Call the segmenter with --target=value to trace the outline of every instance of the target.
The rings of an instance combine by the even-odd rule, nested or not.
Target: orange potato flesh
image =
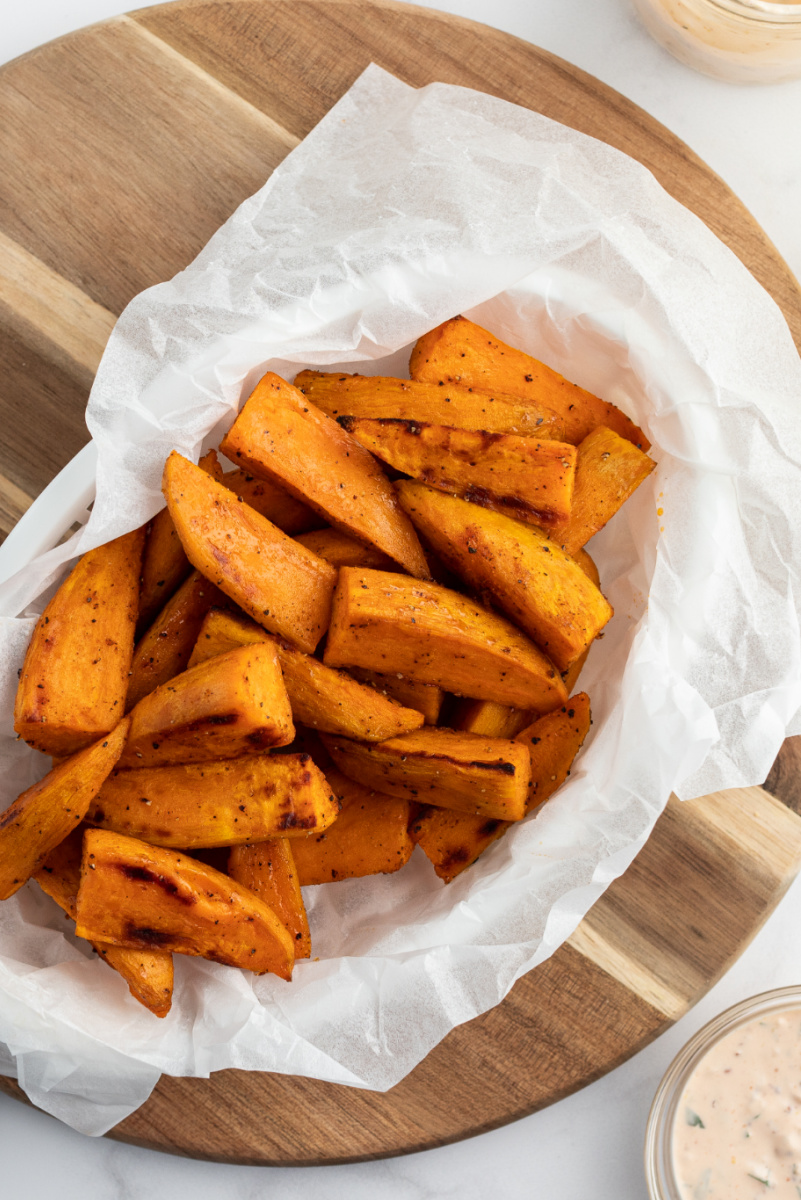
[[[312,509],[269,480],[257,478],[241,469],[226,472],[221,481],[248,505],[289,536],[295,536],[321,527],[321,519]]]
[[[337,772],[329,772],[328,780],[342,804],[342,811],[336,822],[326,832],[293,843],[295,862],[301,886],[312,885],[382,873],[391,873],[401,868],[410,858],[414,844],[408,832],[410,805],[408,800],[378,794]]]
[[[300,535],[295,539],[338,569],[343,566],[360,566],[378,569],[394,570],[393,562],[388,556],[336,529],[328,528]]]
[[[452,693],[545,712],[567,699],[562,681],[550,660],[508,621],[479,607],[471,600],[436,584],[413,580],[401,575],[342,567],[335,595],[331,624],[324,657],[326,663],[405,675],[424,683],[433,683]]]
[[[585,693],[571,698],[567,705],[539,719],[515,738],[529,749],[531,761],[531,785],[526,806],[527,813],[548,798],[565,780],[590,724],[589,700]],[[471,865],[490,844],[502,836],[510,826],[509,822],[453,812],[440,808],[430,807],[422,812],[412,826],[412,836],[433,864],[436,874],[447,883]]]
[[[134,650],[126,702],[127,712],[157,687],[167,682],[186,669],[204,619],[212,605],[225,605],[226,597],[197,571],[193,571],[166,604],[153,623],[140,639]]]
[[[420,727],[425,719],[415,708],[404,708],[393,700],[358,682],[346,672],[330,667],[284,643],[275,642],[293,717],[302,724],[314,729],[369,741],[379,741]],[[256,625],[235,615],[216,611],[210,613],[199,634],[196,650],[191,661],[195,663],[234,647],[271,638]]]
[[[530,780],[530,764],[524,748],[509,740],[484,738],[478,735],[443,729],[426,728],[376,745],[369,745],[327,735],[322,738],[339,771],[356,781],[385,794],[499,819],[518,820],[524,815]]]
[[[290,843],[284,838],[275,838],[251,845],[240,845],[232,848],[228,860],[228,875],[258,896],[275,911],[294,941],[296,959],[309,958],[311,954],[311,940],[308,920],[301,892],[301,886]]]
[[[193,850],[261,841],[273,837],[293,837],[324,830],[337,816],[338,806],[325,777],[306,754],[269,754],[231,760],[114,771],[87,810],[86,822],[159,845]]]
[[[159,612],[191,571],[191,565],[184,551],[168,509],[164,508],[151,521],[143,555],[139,607],[136,636],[140,637],[153,622]],[[216,451],[212,450],[199,460],[198,466],[218,481],[222,481],[223,472],[217,458]]]
[[[212,480],[174,451],[165,464],[163,487],[179,535],[192,564],[261,625],[311,654],[328,626],[336,569],[289,537],[222,485]]]
[[[533,715],[530,710],[513,708],[484,700],[463,700],[458,702],[453,721],[453,727],[458,730],[481,735],[485,737],[512,739],[533,720]]]
[[[535,641],[561,671],[565,671],[579,658],[612,616],[612,608],[577,562],[539,531],[500,514],[481,509],[458,498],[410,481],[398,483],[399,499],[427,540],[451,567],[478,593],[486,590],[511,619]]]
[[[126,981],[132,996],[158,1017],[165,1017],[171,1009],[174,975],[172,954],[162,951],[134,950],[94,941],[93,947],[99,956]],[[79,887],[83,836],[83,829],[77,829],[55,848],[34,876],[42,889],[75,921],[77,913],[77,895]]]
[[[222,442],[221,449],[233,461],[257,475],[268,478],[308,504],[332,524],[383,553],[413,575],[428,579],[428,568],[413,527],[398,506],[394,491],[376,461],[333,420],[309,403],[298,390],[271,372],[260,381]]]
[[[134,768],[177,763],[231,758],[258,753],[271,747],[287,745],[295,737],[292,715],[275,645],[264,643],[235,649],[184,672],[144,697],[132,711],[130,734],[119,763],[120,767]]]
[[[0,815],[0,900],[8,899],[37,871],[48,856],[83,819],[95,795],[119,758],[128,732],[129,718],[124,718],[114,730],[93,745],[77,753],[53,768],[43,779],[26,790]]]
[[[486,330],[460,316],[449,320],[419,339],[411,355],[410,374],[414,380],[447,386],[455,383],[481,390],[496,390],[538,405],[545,405],[557,413],[564,422],[564,440],[577,444],[598,425],[607,425],[645,451],[650,444],[642,431],[620,410],[567,380],[538,360],[502,342]]]
[[[414,709],[423,714],[426,724],[437,725],[445,694],[443,689],[433,684],[422,683],[397,673],[390,675],[353,666],[349,672],[359,680],[374,688],[381,693],[393,699],[405,707]]]
[[[72,754],[114,729],[123,714],[133,651],[144,530],[138,529],[83,555],[52,598],[36,626],[27,651],[16,696],[14,729],[30,746],[56,757]]]
[[[513,435],[462,429],[407,420],[342,417],[338,420],[366,449],[394,468],[433,487],[462,497],[468,501],[551,531],[561,530],[570,518],[576,459],[576,448],[566,443]]]
[[[549,408],[530,402],[525,403],[500,393],[474,392],[472,388],[393,378],[304,371],[296,377],[295,384],[316,406],[329,415],[412,420],[475,430],[564,440],[564,420]]]
[[[573,556],[596,533],[601,529],[653,470],[656,464],[651,458],[611,429],[602,426],[591,432],[578,446],[573,506],[567,526],[554,534],[554,540]]]
[[[77,899],[77,935],[135,949],[157,949],[202,957],[262,974],[269,970],[289,981],[294,959],[294,941],[276,914],[260,898],[215,869],[184,854],[104,830],[90,829],[85,834],[80,886]]]

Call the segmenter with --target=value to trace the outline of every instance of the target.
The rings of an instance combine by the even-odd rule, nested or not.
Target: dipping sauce
[[[681,1200],[794,1200],[801,1198],[801,1008],[767,1012],[733,1029],[710,1047],[696,1065],[680,1094],[672,1129],[672,1167]]]

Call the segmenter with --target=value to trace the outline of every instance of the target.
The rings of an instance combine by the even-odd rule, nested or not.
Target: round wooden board
[[[50,44],[0,70],[0,257],[0,367],[5,384],[0,401],[0,533],[8,531],[30,502],[88,438],[82,418],[91,380],[114,319],[134,293],[179,271],[373,60],[415,87],[436,80],[467,85],[521,104],[616,146],[647,165],[666,188],[729,244],[780,305],[801,345],[801,296],[789,270],[740,202],[690,150],[645,113],[589,75],[535,47],[476,23],[385,0],[182,0],[103,23]],[[343,1162],[410,1152],[463,1138],[514,1120],[589,1083],[637,1051],[691,1006],[735,959],[775,905],[801,864],[801,751],[798,740],[785,746],[766,784],[682,805],[672,800],[635,864],[603,896],[565,946],[518,983],[501,1006],[453,1032],[399,1085],[383,1096],[294,1077],[227,1071],[206,1080],[163,1078],[146,1104],[110,1134],[146,1147],[223,1161],[295,1165]],[[0,1078],[3,1092],[25,1099],[15,1082]]]

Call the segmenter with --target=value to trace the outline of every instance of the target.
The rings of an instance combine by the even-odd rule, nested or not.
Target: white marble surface
[[[55,1195],[61,1200],[249,1200],[265,1197],[312,1200],[366,1199],[413,1200],[452,1196],[472,1200],[498,1196],[550,1200],[644,1200],[646,1192],[641,1163],[643,1133],[650,1099],[673,1054],[694,1030],[722,1009],[755,991],[801,981],[801,883],[800,879],[732,970],[690,1014],[640,1055],[583,1092],[509,1127],[454,1146],[380,1163],[292,1170],[219,1166],[171,1158],[108,1141],[83,1138],[46,1116],[0,1096],[0,1196],[26,1200]],[[801,273],[801,82],[761,88],[728,85],[692,73],[657,47],[640,27],[626,0],[438,0],[436,7],[494,25],[544,47],[596,75],[653,114],[701,155],[743,199],[799,277]],[[29,0],[24,4],[0,0],[0,63],[50,39],[123,10],[121,0]]]

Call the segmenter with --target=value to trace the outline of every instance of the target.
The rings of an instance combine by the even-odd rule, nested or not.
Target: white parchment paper
[[[163,459],[175,447],[193,458],[218,439],[258,376],[268,367],[291,378],[302,366],[345,366],[371,373],[403,373],[410,346],[421,333],[460,311],[625,409],[652,438],[658,469],[591,547],[616,615],[591,655],[580,684],[593,698],[594,728],[567,786],[445,888],[419,851],[399,874],[305,889],[317,959],[297,964],[292,984],[178,956],[174,1010],[159,1022],[130,998],[125,983],[70,936],[63,916],[31,882],[0,910],[0,1071],[17,1075],[32,1101],[84,1132],[99,1135],[144,1101],[161,1072],[203,1076],[224,1066],[295,1073],[383,1091],[401,1079],[450,1029],[498,1003],[518,978],[552,953],[642,845],[672,789],[683,797],[763,780],[787,731],[801,731],[801,640],[799,636],[801,473],[801,365],[779,310],[733,255],[632,159],[522,108],[465,89],[435,84],[417,92],[372,66],[254,197],[246,201],[185,272],[137,297],[120,318],[98,372],[86,417],[99,451],[96,503],[86,528],[0,586],[0,808],[42,771],[42,759],[14,740],[11,714],[16,678],[33,621],[66,565],[79,553],[144,522],[160,508]]]

